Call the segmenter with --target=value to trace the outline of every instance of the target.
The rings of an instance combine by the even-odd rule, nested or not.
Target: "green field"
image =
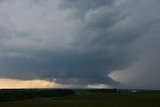
[[[120,93],[114,94],[97,94],[83,93],[79,94],[81,93],[74,95],[75,96],[58,97],[42,99],[38,99],[21,101],[2,102],[0,102],[0,107],[160,107],[160,94],[151,94],[147,93],[141,94],[142,93],[134,94],[124,94]]]

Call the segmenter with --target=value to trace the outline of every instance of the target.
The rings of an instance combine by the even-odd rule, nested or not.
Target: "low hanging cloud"
[[[160,74],[159,70],[160,58],[159,60],[160,47],[159,38],[160,20],[160,12],[159,14],[160,0],[100,0],[102,1],[94,0],[44,0],[12,0],[14,1],[6,0],[7,1],[2,0],[0,3],[0,78],[9,78],[23,80],[45,80],[53,81],[61,87],[104,87],[135,88],[159,89],[160,87],[157,82],[159,79],[158,75]]]

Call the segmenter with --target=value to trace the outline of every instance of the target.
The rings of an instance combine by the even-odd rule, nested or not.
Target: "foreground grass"
[[[45,99],[41,99],[22,101],[4,102],[2,102],[0,103],[0,107],[160,107],[160,94],[76,94],[78,95],[64,97],[54,98]]]

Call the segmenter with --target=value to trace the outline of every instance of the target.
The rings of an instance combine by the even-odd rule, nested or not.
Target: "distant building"
[[[120,89],[116,91],[119,93],[139,93],[141,91],[137,89]]]
[[[140,91],[136,89],[132,89],[130,90],[129,91],[129,92],[134,93],[139,93]]]

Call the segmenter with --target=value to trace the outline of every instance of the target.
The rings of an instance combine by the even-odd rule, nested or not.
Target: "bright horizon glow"
[[[86,86],[88,87],[87,88],[98,89],[102,89],[109,88],[107,89],[112,88],[111,86],[104,84],[91,84]]]
[[[45,80],[20,80],[14,79],[4,78],[0,78],[0,89],[15,89],[22,88],[20,89],[25,88],[54,88],[58,85],[56,83]]]
[[[49,82],[51,81],[37,79],[33,80],[20,80],[16,79],[4,78],[0,78],[0,89],[27,89],[42,88],[73,88],[73,85],[64,85],[56,83],[53,81]],[[90,88],[99,89],[108,88],[112,88],[111,86],[103,84],[90,84],[85,87],[86,88]]]

